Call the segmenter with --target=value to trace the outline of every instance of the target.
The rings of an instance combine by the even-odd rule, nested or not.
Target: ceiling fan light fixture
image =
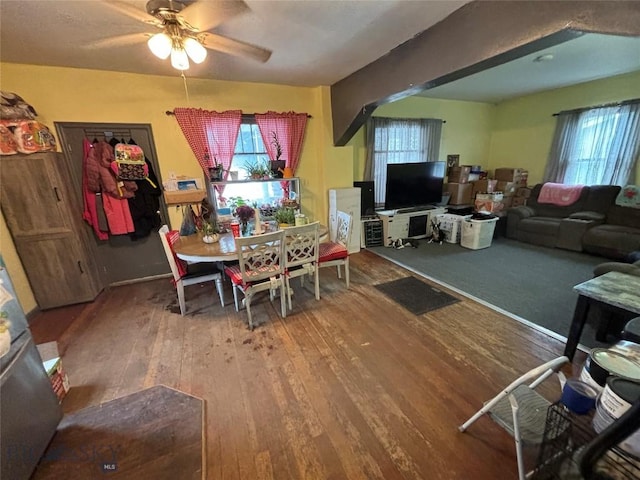
[[[187,54],[184,49],[172,48],[171,53],[171,64],[173,68],[180,70],[189,70],[189,62]]]
[[[164,60],[168,58],[172,51],[172,41],[170,37],[165,33],[158,33],[149,38],[148,42],[148,46],[152,53],[159,58]]]
[[[198,64],[202,63],[206,58],[207,52],[203,45],[196,39],[192,37],[188,37],[184,39],[183,44],[187,54],[192,61]]]

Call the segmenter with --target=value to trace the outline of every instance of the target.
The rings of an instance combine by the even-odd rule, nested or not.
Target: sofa
[[[608,210],[604,221],[585,232],[582,240],[583,250],[588,253],[622,261],[630,252],[640,251],[640,208],[633,208],[612,204]]]
[[[606,222],[608,212],[613,205],[620,190],[620,186],[600,185],[583,187],[575,201],[568,205],[558,205],[538,202],[539,195],[543,184],[537,184],[533,188],[527,205],[510,208],[507,212],[507,224],[506,237],[520,241],[552,248],[560,248],[576,251],[583,251],[583,238],[586,232],[593,228]]]

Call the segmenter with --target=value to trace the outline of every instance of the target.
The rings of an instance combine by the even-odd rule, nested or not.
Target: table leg
[[[590,305],[589,298],[581,295],[579,295],[577,301],[564,352],[564,355],[568,357],[570,361],[572,360],[578,345],[580,337],[582,333],[584,325],[586,321]]]

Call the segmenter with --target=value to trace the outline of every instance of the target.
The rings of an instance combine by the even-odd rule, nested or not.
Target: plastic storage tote
[[[467,218],[471,218],[471,215],[464,216],[452,214],[438,214],[435,218],[436,223],[438,224],[441,231],[445,233],[445,241],[449,243],[459,243],[461,238],[461,225],[463,220]]]

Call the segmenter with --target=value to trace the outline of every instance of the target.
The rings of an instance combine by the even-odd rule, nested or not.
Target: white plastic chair
[[[217,290],[221,304],[224,308],[224,298],[222,280],[222,275],[215,264],[211,263],[205,263],[189,264],[177,258],[172,246],[179,237],[179,231],[170,231],[167,225],[163,225],[158,232],[169,264],[173,275],[178,297],[181,315],[185,316],[186,310],[186,305],[184,287],[190,285],[202,283],[210,281],[215,281]]]
[[[345,267],[345,281],[347,289],[349,288],[349,258],[348,243],[352,225],[352,219],[350,215],[341,211],[337,211],[337,229],[335,241],[323,242],[319,244],[319,253],[318,264],[319,268],[336,266],[338,278],[341,278],[341,266]]]
[[[243,302],[247,311],[249,329],[253,331],[254,327],[251,311],[251,302],[254,295],[261,291],[269,291],[271,301],[274,300],[276,290],[280,290],[282,318],[286,317],[285,286],[286,282],[284,277],[285,267],[285,232],[281,230],[276,232],[248,237],[235,237],[235,242],[239,264],[225,267],[225,272],[232,282],[236,312],[239,311],[239,305],[238,292],[242,292],[244,296]]]
[[[542,441],[546,424],[547,410],[552,403],[534,389],[555,372],[557,371],[562,388],[565,379],[563,374],[558,371],[562,365],[570,361],[565,355],[550,361],[527,372],[510,384],[492,399],[486,402],[482,408],[458,428],[462,433],[484,414],[489,414],[492,419],[514,437],[518,466],[519,480],[523,480],[529,476],[525,472],[522,448],[522,442],[533,445],[539,445]]]
[[[319,222],[315,222],[310,224],[294,227],[285,228],[285,243],[286,253],[285,276],[289,310],[292,310],[292,291],[290,283],[291,278],[300,277],[302,286],[304,283],[304,276],[308,275],[314,277],[314,291],[316,300],[320,300],[317,262],[319,254],[319,241],[318,236]]]

